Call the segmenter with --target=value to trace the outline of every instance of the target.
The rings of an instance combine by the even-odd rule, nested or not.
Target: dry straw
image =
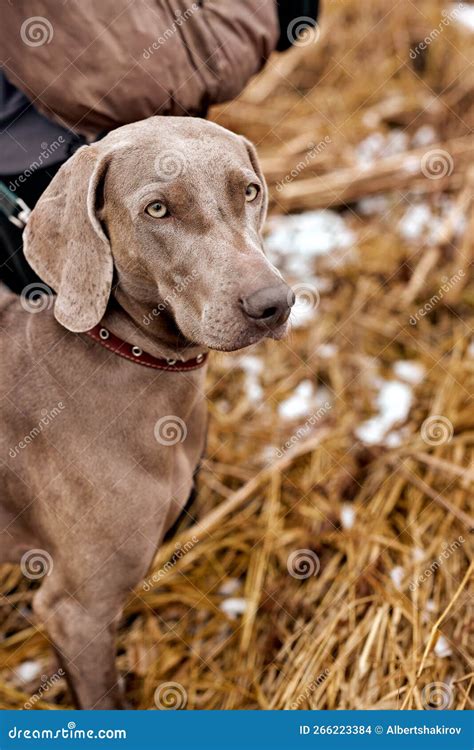
[[[472,708],[472,584],[471,545],[474,438],[472,315],[474,292],[472,280],[472,159],[473,79],[468,65],[473,37],[454,19],[435,36],[445,3],[429,0],[413,3],[327,1],[318,40],[272,60],[237,101],[215,109],[212,118],[256,141],[271,188],[272,213],[331,206],[343,211],[358,240],[348,262],[335,267],[322,259],[315,270],[325,286],[314,323],[294,331],[286,343],[263,343],[255,350],[264,360],[261,404],[249,400],[238,356],[213,357],[209,379],[210,426],[208,451],[199,482],[199,498],[188,525],[158,553],[152,574],[177,559],[148,591],[141,588],[132,596],[120,629],[118,662],[130,702],[137,708],[153,708],[155,691],[162,683],[175,682],[189,709],[286,708]],[[34,585],[22,579],[18,567],[0,568],[0,708],[20,708],[38,688],[39,678],[22,688],[15,671],[24,661],[38,661],[46,676],[56,669],[47,638],[32,623],[30,606]],[[414,359],[424,367],[424,380],[413,388],[413,403],[404,424],[398,425],[399,445],[360,444],[354,430],[376,410],[374,376],[392,378],[394,362]],[[278,405],[304,379],[330,391],[333,408],[287,451],[276,453],[294,431],[279,420]],[[447,199],[450,205],[433,240],[404,241],[396,227],[407,207],[422,200],[436,213]],[[388,138],[394,130],[406,133],[406,148],[362,164],[357,145],[374,132]],[[62,680],[42,693],[34,708],[66,707],[70,703]],[[357,201],[380,194],[386,202],[384,211],[363,214]],[[427,151],[447,153],[441,174],[429,174]],[[460,268],[465,272],[427,312],[426,304]],[[421,133],[435,133],[428,146],[418,141]],[[431,432],[433,416],[445,420]],[[178,543],[188,552],[173,557]],[[425,50],[419,51],[420,40],[430,37]]]

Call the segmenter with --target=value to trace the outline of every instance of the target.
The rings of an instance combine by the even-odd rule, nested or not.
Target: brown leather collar
[[[132,345],[124,341],[99,324],[90,330],[85,332],[89,336],[104,347],[121,357],[128,359],[138,364],[155,369],[177,372],[186,371],[200,368],[204,365],[207,359],[207,353],[201,354],[194,358],[186,361],[182,361],[170,358],[166,359],[157,358],[143,351],[140,347]]]

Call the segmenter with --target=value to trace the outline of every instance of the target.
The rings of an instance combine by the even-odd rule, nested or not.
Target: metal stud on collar
[[[121,339],[99,324],[84,333],[109,350],[120,356],[130,360],[134,360],[138,364],[157,369],[179,372],[196,369],[202,366],[205,362],[207,358],[207,353],[200,353],[193,359],[182,361],[174,357],[164,358],[155,357],[144,351],[138,345],[133,345]]]

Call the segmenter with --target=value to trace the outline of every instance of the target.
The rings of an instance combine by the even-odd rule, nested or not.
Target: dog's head
[[[70,331],[85,332],[101,321],[112,293],[126,298],[141,312],[144,326],[160,313],[168,317],[187,341],[213,349],[232,350],[244,347],[266,336],[277,338],[284,336],[294,295],[264,255],[260,233],[266,212],[267,192],[254,147],[246,140],[214,124],[198,119],[157,117],[116,130],[101,141],[80,149],[59,171],[33,211],[24,236],[26,257],[39,276],[56,291],[55,316]]]

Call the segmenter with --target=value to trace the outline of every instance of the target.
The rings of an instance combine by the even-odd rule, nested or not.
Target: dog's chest
[[[192,487],[192,477],[204,449],[206,428],[206,404],[201,390],[205,373],[159,373],[115,356],[96,346],[86,346],[80,337],[60,337],[56,344],[53,340],[40,342],[33,358],[10,370],[24,373],[23,378],[12,377],[4,384],[11,396],[2,415],[3,427],[0,441],[9,466],[5,466],[15,512],[30,507],[32,497],[36,497],[37,516],[40,520],[46,510],[53,514],[58,513],[66,525],[74,524],[79,512],[103,527],[116,523],[119,515],[132,521],[139,517],[143,523],[157,525],[185,505]]]

